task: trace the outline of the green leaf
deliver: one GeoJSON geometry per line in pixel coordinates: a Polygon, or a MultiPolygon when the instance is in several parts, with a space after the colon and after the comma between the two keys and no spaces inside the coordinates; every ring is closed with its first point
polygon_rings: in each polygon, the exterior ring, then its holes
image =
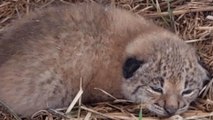
{"type": "Polygon", "coordinates": [[[140,107],[139,116],[139,120],[142,120],[142,106],[140,107]]]}

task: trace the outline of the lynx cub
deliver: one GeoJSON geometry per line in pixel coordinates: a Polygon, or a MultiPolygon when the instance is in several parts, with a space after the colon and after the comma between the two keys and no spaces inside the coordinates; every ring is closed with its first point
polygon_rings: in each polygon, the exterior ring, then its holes
{"type": "Polygon", "coordinates": [[[193,49],[182,41],[174,34],[147,21],[143,18],[132,14],[124,10],[109,7],[105,7],[95,4],[78,4],[74,5],[49,8],[33,13],[14,23],[12,26],[2,33],[0,40],[0,100],[4,102],[17,113],[24,116],[30,116],[35,112],[42,109],[65,107],[69,105],[79,89],[79,80],[83,78],[83,87],[84,91],[83,98],[84,103],[110,100],[110,98],[98,91],[93,88],[100,88],[119,98],[124,98],[140,103],[145,103],[148,101],[147,105],[149,110],[159,115],[168,116],[186,111],[189,105],[197,96],[202,87],[203,82],[207,77],[206,72],[199,64],[193,49]]]}

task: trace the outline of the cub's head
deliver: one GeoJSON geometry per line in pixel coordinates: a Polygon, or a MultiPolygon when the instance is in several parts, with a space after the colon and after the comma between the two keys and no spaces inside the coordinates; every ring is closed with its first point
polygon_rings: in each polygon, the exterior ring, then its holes
{"type": "Polygon", "coordinates": [[[182,113],[187,110],[190,103],[195,100],[203,86],[203,82],[208,79],[206,71],[201,66],[198,62],[197,57],[194,50],[188,45],[175,36],[171,35],[172,36],[162,34],[158,36],[156,32],[156,36],[149,35],[144,38],[140,36],[127,46],[126,53],[126,58],[123,64],[123,87],[122,85],[123,93],[126,98],[139,103],[145,103],[148,109],[158,115],[163,116],[169,116],[182,113]]]}

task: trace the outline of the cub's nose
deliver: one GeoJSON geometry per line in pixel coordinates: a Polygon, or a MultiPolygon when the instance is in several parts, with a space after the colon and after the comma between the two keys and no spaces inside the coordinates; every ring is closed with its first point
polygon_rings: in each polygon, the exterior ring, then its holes
{"type": "Polygon", "coordinates": [[[164,110],[165,108],[165,110],[169,117],[170,116],[171,116],[175,114],[177,110],[178,109],[173,106],[165,106],[164,110]]]}

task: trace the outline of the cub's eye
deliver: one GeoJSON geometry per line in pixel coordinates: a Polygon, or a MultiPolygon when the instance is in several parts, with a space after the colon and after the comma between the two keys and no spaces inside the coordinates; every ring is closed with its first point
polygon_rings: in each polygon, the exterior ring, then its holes
{"type": "Polygon", "coordinates": [[[182,95],[188,95],[192,93],[194,91],[190,89],[188,90],[186,90],[182,92],[182,95]]]}
{"type": "Polygon", "coordinates": [[[160,88],[156,88],[152,86],[149,87],[155,92],[162,93],[163,93],[163,90],[160,88]]]}

